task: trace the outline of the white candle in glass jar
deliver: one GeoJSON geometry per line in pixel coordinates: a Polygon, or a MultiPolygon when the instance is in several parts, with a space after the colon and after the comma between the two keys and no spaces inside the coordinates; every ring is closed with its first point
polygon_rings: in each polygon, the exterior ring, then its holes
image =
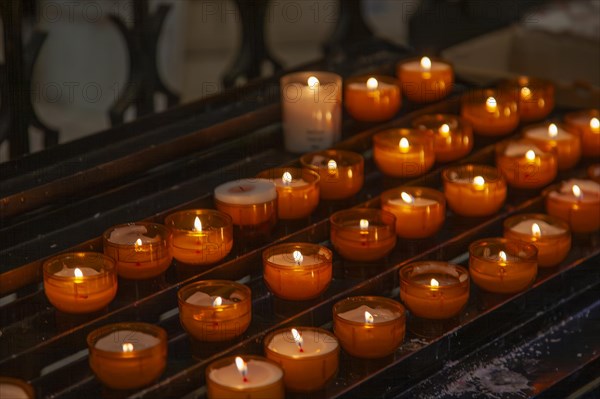
{"type": "Polygon", "coordinates": [[[275,200],[277,196],[275,185],[272,180],[264,179],[242,179],[225,183],[215,188],[214,195],[216,200],[229,204],[240,205],[252,205],[261,204],[275,200]]]}
{"type": "Polygon", "coordinates": [[[391,310],[383,308],[372,308],[366,305],[362,305],[354,309],[338,314],[338,316],[346,320],[365,323],[374,324],[381,323],[397,319],[401,316],[400,314],[391,310]]]}
{"type": "Polygon", "coordinates": [[[209,379],[220,385],[241,390],[252,388],[264,387],[275,383],[281,379],[283,375],[282,369],[268,362],[252,359],[246,363],[247,369],[245,373],[246,379],[242,376],[235,363],[226,366],[218,369],[212,369],[208,375],[209,379]]]}
{"type": "MultiPolygon", "coordinates": [[[[233,298],[225,298],[218,296],[212,296],[202,291],[198,291],[186,298],[186,302],[192,304],[192,305],[208,307],[213,306],[228,305],[234,303],[233,298]]],[[[244,299],[240,297],[239,300],[244,299]]]]}
{"type": "Polygon", "coordinates": [[[96,342],[95,347],[101,350],[111,352],[129,352],[138,351],[153,347],[160,343],[160,339],[155,336],[138,331],[130,330],[117,330],[101,338],[96,342]]]}
{"type": "Polygon", "coordinates": [[[531,235],[533,231],[533,226],[535,223],[538,227],[541,236],[552,235],[557,235],[565,233],[565,229],[550,224],[542,220],[532,219],[521,221],[510,229],[519,233],[531,235]]]}
{"type": "Polygon", "coordinates": [[[57,276],[70,277],[74,277],[93,276],[101,273],[92,268],[84,267],[72,268],[64,267],[59,271],[53,274],[57,276]],[[80,274],[75,271],[79,270],[80,274]]]}
{"type": "Polygon", "coordinates": [[[290,331],[281,333],[274,335],[268,345],[268,349],[274,352],[287,356],[296,358],[311,357],[316,355],[320,356],[332,352],[338,348],[338,342],[329,335],[312,329],[303,330],[298,329],[301,339],[301,349],[290,331]]]}
{"type": "Polygon", "coordinates": [[[150,237],[146,236],[147,230],[146,226],[140,225],[130,224],[132,225],[123,226],[114,228],[110,233],[108,241],[115,244],[126,245],[133,245],[137,242],[138,245],[143,244],[148,244],[160,241],[160,237],[150,237]],[[136,241],[139,239],[141,243],[136,241]]]}
{"type": "Polygon", "coordinates": [[[283,123],[285,149],[290,152],[299,153],[326,149],[330,147],[341,138],[342,77],[336,74],[327,72],[299,72],[286,75],[281,78],[282,119],[283,123]]]}

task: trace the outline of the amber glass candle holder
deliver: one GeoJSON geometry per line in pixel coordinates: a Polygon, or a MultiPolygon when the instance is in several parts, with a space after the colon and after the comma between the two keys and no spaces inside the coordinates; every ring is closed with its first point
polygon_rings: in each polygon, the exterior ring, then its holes
{"type": "Polygon", "coordinates": [[[373,138],[374,145],[373,150],[373,156],[375,163],[380,171],[386,175],[394,177],[413,177],[425,174],[433,165],[435,161],[434,140],[434,135],[432,131],[428,130],[424,131],[415,129],[390,129],[375,134],[373,138]]]}
{"type": "Polygon", "coordinates": [[[180,320],[183,327],[190,336],[199,341],[215,342],[231,340],[243,334],[251,323],[251,308],[252,302],[250,289],[245,285],[233,281],[219,280],[205,280],[184,286],[178,292],[178,299],[180,320]]]}
{"type": "Polygon", "coordinates": [[[435,136],[434,141],[435,160],[438,162],[449,162],[462,158],[471,152],[474,143],[472,127],[460,117],[448,114],[432,114],[430,115],[424,115],[413,120],[412,124],[414,128],[422,130],[429,130],[433,131],[435,136]]]}
{"type": "Polygon", "coordinates": [[[266,284],[274,295],[284,300],[306,300],[316,298],[326,290],[330,283],[332,276],[332,254],[330,250],[320,245],[307,243],[285,243],[270,247],[263,252],[263,276],[266,284]]]}
{"type": "Polygon", "coordinates": [[[405,309],[400,303],[388,298],[373,296],[358,296],[345,299],[335,304],[333,308],[333,320],[334,332],[344,350],[353,356],[361,358],[380,358],[394,353],[403,341],[405,334],[405,309]]]}
{"type": "Polygon", "coordinates": [[[551,81],[544,79],[522,76],[515,79],[510,79],[503,82],[499,85],[500,91],[511,93],[514,99],[518,101],[520,118],[522,122],[530,122],[542,120],[550,114],[554,108],[555,104],[555,89],[554,85],[551,81]]]}
{"type": "Polygon", "coordinates": [[[468,164],[448,168],[444,170],[442,174],[445,196],[449,206],[452,211],[461,216],[476,217],[488,216],[494,214],[500,210],[504,204],[507,194],[507,188],[505,180],[496,168],[488,166],[468,164]]]}
{"type": "Polygon", "coordinates": [[[319,152],[306,154],[300,158],[301,163],[303,167],[314,171],[319,174],[320,178],[319,184],[321,198],[329,200],[337,200],[350,198],[361,190],[364,182],[364,159],[360,154],[349,151],[339,150],[326,150],[319,152]]]}
{"type": "Polygon", "coordinates": [[[588,109],[590,110],[579,111],[566,114],[564,120],[567,127],[580,136],[582,144],[582,152],[585,157],[600,157],[600,110],[596,109],[588,109]]]}
{"type": "Polygon", "coordinates": [[[377,75],[377,76],[365,75],[350,78],[344,82],[344,99],[345,107],[351,117],[359,121],[374,122],[378,122],[388,120],[395,116],[400,108],[401,104],[401,95],[399,83],[396,79],[390,77],[377,75]]]}
{"type": "Polygon", "coordinates": [[[145,279],[154,277],[164,272],[170,265],[172,261],[172,234],[170,230],[162,225],[154,223],[136,222],[137,223],[124,224],[112,227],[103,233],[103,244],[104,254],[115,260],[118,275],[127,279],[145,279]]]}
{"type": "Polygon", "coordinates": [[[558,170],[565,170],[573,168],[579,161],[581,157],[581,141],[578,135],[570,132],[565,125],[550,123],[551,124],[543,123],[544,124],[531,125],[523,128],[523,136],[537,147],[546,152],[555,152],[557,157],[557,162],[558,170]]]}
{"type": "Polygon", "coordinates": [[[0,397],[4,399],[35,399],[35,392],[32,386],[26,382],[22,380],[16,378],[6,377],[0,376],[0,397]]]}
{"type": "Polygon", "coordinates": [[[436,190],[424,187],[410,186],[405,186],[383,192],[381,195],[381,205],[382,209],[395,215],[396,221],[395,231],[398,236],[403,238],[418,239],[429,237],[437,233],[444,223],[446,210],[446,200],[444,194],[436,190]]]}
{"type": "Polygon", "coordinates": [[[279,219],[296,219],[307,218],[315,210],[319,203],[320,191],[319,182],[321,177],[315,172],[308,169],[286,167],[284,168],[274,168],[263,171],[257,177],[273,181],[276,186],[277,196],[277,210],[279,219]]]}
{"type": "Polygon", "coordinates": [[[285,399],[284,373],[282,369],[276,362],[260,356],[244,355],[238,358],[234,356],[223,358],[215,361],[206,368],[206,375],[207,395],[208,399],[285,399]]]}
{"type": "Polygon", "coordinates": [[[473,128],[476,133],[485,136],[501,136],[506,135],[515,130],[519,123],[518,102],[507,92],[501,92],[490,89],[482,89],[478,90],[472,90],[464,95],[461,102],[461,115],[473,128]]]}
{"type": "Polygon", "coordinates": [[[106,325],[90,333],[87,338],[89,353],[89,361],[90,367],[100,381],[111,388],[124,390],[140,388],[149,384],[158,379],[166,367],[167,349],[167,335],[165,330],[152,324],[135,322],[126,322],[106,325]]]}
{"type": "Polygon", "coordinates": [[[340,349],[336,337],[330,332],[320,328],[310,327],[292,327],[277,330],[267,335],[264,340],[264,351],[267,358],[279,364],[284,371],[284,383],[288,390],[298,392],[309,392],[321,389],[333,379],[338,369],[340,349]]]}
{"type": "Polygon", "coordinates": [[[417,317],[432,319],[446,319],[451,318],[459,314],[466,304],[469,297],[469,274],[463,267],[445,262],[431,261],[410,263],[400,269],[400,297],[405,306],[417,317]]]}
{"type": "Polygon", "coordinates": [[[47,260],[43,263],[44,281],[44,290],[49,302],[62,312],[71,313],[89,313],[103,309],[114,299],[117,291],[117,283],[115,263],[113,259],[100,253],[92,252],[77,252],[58,255],[47,260]]]}
{"type": "Polygon", "coordinates": [[[473,242],[469,248],[470,258],[469,269],[470,275],[476,285],[486,291],[503,294],[510,294],[522,291],[531,285],[537,276],[537,249],[533,244],[519,240],[503,238],[487,238],[473,242]]]}
{"type": "Polygon", "coordinates": [[[590,233],[600,229],[600,184],[590,180],[571,179],[563,182],[559,185],[547,189],[544,193],[546,200],[546,209],[549,214],[557,217],[567,222],[573,232],[580,233],[590,233]]]}
{"type": "Polygon", "coordinates": [[[403,61],[397,64],[397,75],[400,80],[403,94],[412,102],[420,103],[424,103],[437,101],[447,96],[452,90],[454,79],[454,72],[451,64],[441,60],[428,57],[423,57],[403,61]]]}
{"type": "Polygon", "coordinates": [[[395,225],[397,220],[392,213],[376,209],[364,208],[354,208],[336,212],[330,218],[330,238],[335,249],[343,258],[359,262],[367,262],[377,260],[385,257],[392,251],[396,243],[395,225]]]}
{"type": "Polygon", "coordinates": [[[534,244],[538,250],[538,266],[543,267],[549,267],[556,266],[565,259],[569,252],[571,247],[571,235],[569,225],[559,218],[543,214],[521,214],[510,217],[504,221],[504,237],[507,238],[520,240],[534,244]]]}
{"type": "Polygon", "coordinates": [[[510,186],[523,189],[537,189],[546,186],[556,178],[558,171],[557,153],[553,150],[549,151],[544,151],[536,146],[534,143],[527,139],[520,139],[518,140],[510,140],[502,142],[496,145],[496,163],[498,168],[510,186]]]}
{"type": "Polygon", "coordinates": [[[165,223],[171,230],[173,234],[173,257],[183,263],[191,265],[204,265],[213,264],[225,258],[231,250],[233,245],[233,231],[232,220],[230,216],[220,211],[196,209],[198,210],[185,210],[174,213],[165,218],[165,223]]]}

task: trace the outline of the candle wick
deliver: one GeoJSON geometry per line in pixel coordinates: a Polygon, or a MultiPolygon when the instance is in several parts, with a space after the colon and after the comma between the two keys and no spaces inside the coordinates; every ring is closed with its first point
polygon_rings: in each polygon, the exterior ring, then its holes
{"type": "Polygon", "coordinates": [[[246,376],[243,377],[243,382],[246,383],[248,382],[248,380],[246,376]]]}
{"type": "Polygon", "coordinates": [[[246,191],[243,186],[239,186],[239,190],[242,192],[245,192],[246,191]]]}

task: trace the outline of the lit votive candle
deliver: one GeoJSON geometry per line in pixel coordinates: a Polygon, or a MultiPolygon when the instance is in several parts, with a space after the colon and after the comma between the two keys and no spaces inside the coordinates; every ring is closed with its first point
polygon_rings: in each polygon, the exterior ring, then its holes
{"type": "Polygon", "coordinates": [[[513,79],[502,82],[499,86],[501,90],[510,92],[517,101],[518,99],[520,120],[523,122],[529,122],[541,120],[548,116],[553,109],[555,104],[555,88],[551,81],[543,79],[522,76],[516,79],[513,79]]]}
{"type": "Polygon", "coordinates": [[[332,277],[332,254],[330,250],[322,246],[308,243],[285,243],[270,247],[263,252],[263,276],[266,284],[276,297],[288,300],[306,300],[315,298],[322,294],[329,285],[332,277]]]}
{"type": "Polygon", "coordinates": [[[563,261],[569,253],[571,246],[571,236],[570,229],[567,223],[556,217],[543,214],[523,214],[510,217],[504,221],[504,238],[518,239],[534,244],[538,250],[538,266],[543,267],[551,267],[556,265],[563,261]]]}
{"type": "Polygon", "coordinates": [[[375,209],[365,208],[361,209],[355,208],[336,212],[330,218],[330,239],[335,249],[343,258],[359,262],[365,262],[374,261],[385,257],[394,249],[397,240],[395,232],[396,218],[392,213],[375,209]]]}
{"type": "Polygon", "coordinates": [[[103,235],[103,243],[104,253],[115,260],[118,276],[129,279],[144,279],[154,277],[162,273],[170,266],[172,259],[172,232],[161,224],[139,222],[115,226],[105,231],[103,235]]]}
{"type": "Polygon", "coordinates": [[[66,253],[50,258],[43,263],[44,281],[44,290],[48,299],[58,310],[68,313],[88,313],[100,310],[107,306],[115,297],[117,290],[117,283],[115,263],[113,259],[100,253],[90,252],[78,252],[76,253],[66,253]]]}
{"type": "Polygon", "coordinates": [[[334,335],[323,329],[311,327],[283,328],[267,335],[264,341],[264,350],[267,358],[272,360],[279,364],[284,371],[284,382],[287,389],[291,391],[302,392],[308,392],[322,389],[336,374],[339,361],[339,347],[338,342],[334,335]]]}
{"type": "Polygon", "coordinates": [[[523,129],[523,135],[539,148],[546,152],[555,151],[557,155],[557,165],[559,170],[564,170],[572,168],[579,162],[581,155],[581,141],[579,136],[570,132],[563,126],[559,124],[551,123],[531,126],[528,126],[523,129]]]}
{"type": "Polygon", "coordinates": [[[319,186],[320,176],[312,170],[296,168],[273,168],[260,173],[257,177],[272,180],[275,184],[278,197],[277,200],[277,210],[279,219],[296,219],[307,218],[316,208],[319,202],[320,190],[319,186]]]}
{"type": "Polygon", "coordinates": [[[381,76],[362,76],[349,79],[345,84],[344,100],[347,111],[354,119],[361,121],[373,122],[384,121],[392,118],[400,110],[401,100],[400,87],[395,79],[381,76]]]}
{"type": "Polygon", "coordinates": [[[446,319],[456,316],[465,306],[469,297],[469,273],[462,267],[445,262],[425,261],[408,264],[400,269],[400,298],[407,308],[417,317],[432,319],[446,319]]]}
{"type": "Polygon", "coordinates": [[[276,208],[277,198],[277,193],[275,184],[271,181],[267,179],[242,179],[229,182],[216,187],[214,193],[216,208],[220,211],[225,213],[231,216],[234,225],[242,226],[275,225],[277,218],[277,212],[276,208]]]}
{"type": "Polygon", "coordinates": [[[231,217],[225,213],[213,210],[183,210],[170,215],[165,218],[165,223],[171,230],[173,234],[173,257],[182,263],[193,265],[206,265],[215,263],[226,257],[233,247],[233,229],[231,217]]]}
{"type": "Polygon", "coordinates": [[[573,129],[581,138],[582,144],[582,152],[585,157],[600,157],[600,111],[596,109],[589,109],[591,110],[580,111],[566,114],[564,120],[568,127],[573,129]]]}
{"type": "Polygon", "coordinates": [[[506,182],[496,168],[483,165],[476,165],[468,164],[445,169],[442,174],[445,196],[449,206],[452,211],[461,216],[476,217],[488,216],[496,213],[504,204],[507,194],[507,189],[506,182]]]}
{"type": "Polygon", "coordinates": [[[351,197],[360,191],[364,182],[364,159],[360,154],[349,151],[339,150],[327,150],[319,152],[307,154],[301,157],[300,161],[303,167],[317,172],[320,176],[319,186],[320,186],[320,197],[327,200],[334,200],[345,199],[351,197]]]}
{"type": "Polygon", "coordinates": [[[210,342],[230,340],[239,336],[245,332],[251,321],[251,308],[252,302],[250,289],[246,286],[237,282],[221,280],[206,280],[186,285],[178,291],[178,300],[180,321],[183,327],[189,335],[197,340],[210,342]]]}
{"type": "Polygon", "coordinates": [[[533,283],[537,274],[537,248],[532,244],[520,240],[501,238],[490,238],[479,240],[472,243],[469,248],[470,256],[469,271],[474,283],[484,290],[495,293],[508,294],[520,292],[533,283]]]}
{"type": "Polygon", "coordinates": [[[434,115],[426,115],[416,118],[412,123],[414,128],[433,131],[435,136],[434,143],[435,160],[438,162],[449,162],[462,158],[471,152],[474,142],[473,138],[472,127],[461,118],[455,115],[443,114],[436,114],[434,115]]]}
{"type": "Polygon", "coordinates": [[[403,341],[405,334],[405,310],[401,304],[388,298],[372,296],[359,296],[345,299],[335,304],[333,308],[333,316],[334,332],[344,350],[353,356],[361,358],[380,358],[392,354],[403,341]]]}
{"type": "Polygon", "coordinates": [[[520,140],[510,140],[506,142],[500,143],[496,146],[496,164],[509,185],[517,188],[528,189],[535,189],[543,187],[550,183],[556,178],[558,169],[557,157],[555,151],[544,151],[527,139],[520,140]]]}
{"type": "Polygon", "coordinates": [[[429,237],[437,233],[444,223],[446,210],[446,201],[444,195],[439,191],[424,187],[405,186],[386,191],[381,194],[381,205],[382,209],[396,215],[396,223],[395,230],[398,236],[404,238],[417,239],[429,237]]]}
{"type": "Polygon", "coordinates": [[[7,399],[35,399],[35,392],[32,386],[24,381],[15,378],[7,377],[0,376],[0,398],[7,399]]]}
{"type": "Polygon", "coordinates": [[[244,355],[243,357],[233,356],[217,360],[209,365],[206,370],[207,395],[209,399],[285,399],[284,373],[282,369],[276,362],[260,356],[244,355]]]}
{"type": "Polygon", "coordinates": [[[419,59],[414,59],[402,62],[397,65],[397,75],[400,80],[403,94],[411,101],[421,103],[437,101],[445,97],[451,92],[454,81],[454,72],[452,66],[448,63],[438,60],[433,60],[428,57],[423,57],[419,59]]]}
{"type": "Polygon", "coordinates": [[[464,95],[462,99],[461,114],[464,119],[472,126],[476,133],[486,136],[498,136],[505,135],[515,130],[519,123],[518,105],[517,101],[507,94],[488,89],[482,90],[474,90],[464,95]]]}
{"type": "Polygon", "coordinates": [[[283,125],[285,149],[290,152],[297,153],[326,149],[330,147],[341,138],[342,95],[342,79],[339,75],[328,72],[314,72],[298,72],[285,75],[281,79],[282,118],[283,125]]]}
{"type": "Polygon", "coordinates": [[[413,177],[425,174],[433,165],[435,161],[434,140],[434,135],[432,131],[423,131],[415,129],[391,129],[380,132],[374,135],[373,139],[374,145],[373,152],[373,156],[375,163],[380,171],[386,175],[394,177],[413,177]]]}
{"type": "Polygon", "coordinates": [[[151,383],[160,377],[166,367],[167,349],[167,335],[164,329],[152,324],[135,322],[126,322],[106,325],[90,333],[87,338],[89,353],[89,361],[90,367],[100,381],[111,388],[124,390],[140,388],[151,383]]]}
{"type": "Polygon", "coordinates": [[[550,189],[546,194],[546,208],[548,213],[561,219],[568,222],[573,232],[582,233],[586,233],[593,232],[600,229],[600,184],[590,180],[572,179],[561,183],[559,187],[550,189]]]}

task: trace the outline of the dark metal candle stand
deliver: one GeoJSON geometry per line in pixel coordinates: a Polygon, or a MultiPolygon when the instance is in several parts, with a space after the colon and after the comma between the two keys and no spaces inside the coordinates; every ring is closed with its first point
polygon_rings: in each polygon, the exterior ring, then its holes
{"type": "MultiPolygon", "coordinates": [[[[9,240],[1,246],[0,282],[4,294],[16,291],[16,297],[0,306],[0,374],[14,375],[31,381],[40,397],[177,398],[192,392],[203,398],[204,370],[211,361],[229,354],[262,353],[262,337],[276,328],[294,325],[331,326],[332,304],[348,296],[364,294],[383,295],[398,299],[398,269],[408,262],[427,259],[453,260],[465,264],[468,245],[477,238],[502,234],[502,220],[518,212],[543,210],[543,199],[538,192],[524,192],[510,189],[507,204],[493,217],[468,219],[449,213],[443,230],[430,240],[401,241],[389,257],[377,264],[357,264],[335,257],[333,283],[320,298],[306,302],[288,302],[272,297],[262,279],[261,252],[274,243],[284,241],[307,241],[329,245],[328,217],[332,211],[358,205],[377,207],[379,194],[386,188],[407,184],[441,188],[440,171],[447,165],[438,165],[424,176],[412,180],[392,179],[381,175],[372,162],[371,137],[383,127],[409,126],[412,118],[426,113],[459,112],[459,99],[453,98],[421,108],[407,103],[398,119],[384,124],[364,125],[345,119],[345,139],[335,147],[361,152],[366,158],[365,186],[358,195],[344,202],[323,202],[309,219],[291,224],[280,221],[267,243],[237,243],[229,257],[215,267],[193,270],[176,262],[163,276],[147,281],[122,281],[117,296],[108,308],[96,314],[77,316],[61,314],[48,303],[39,284],[40,260],[64,250],[101,250],[100,232],[114,224],[141,219],[163,222],[165,216],[177,209],[212,206],[212,191],[216,185],[235,178],[252,176],[267,167],[279,164],[297,164],[296,157],[283,152],[277,99],[244,107],[244,103],[230,104],[239,111],[235,118],[207,124],[205,128],[197,130],[202,116],[193,115],[194,106],[175,110],[170,114],[148,118],[162,122],[154,129],[140,130],[138,140],[185,127],[174,140],[158,141],[153,145],[165,155],[157,165],[146,152],[154,149],[119,141],[113,158],[99,152],[100,163],[90,153],[89,168],[81,168],[80,180],[108,170],[110,187],[69,202],[57,203],[64,193],[46,202],[46,210],[20,209],[0,231],[9,240]],[[88,367],[85,338],[90,331],[108,323],[138,320],[158,324],[169,332],[169,353],[167,369],[158,382],[135,392],[115,392],[102,387],[88,367]],[[249,330],[238,339],[222,345],[191,342],[178,321],[176,293],[181,286],[202,279],[239,279],[251,287],[253,294],[253,320],[249,330]],[[117,168],[136,168],[139,162],[146,167],[133,173],[117,174],[117,168]],[[187,151],[182,149],[201,138],[204,144],[187,151]],[[40,237],[27,232],[38,223],[40,237]],[[246,135],[237,135],[237,129],[244,124],[246,135]]],[[[379,398],[412,397],[433,387],[449,385],[461,365],[467,370],[480,355],[483,360],[502,355],[502,348],[526,338],[572,312],[578,318],[586,308],[595,316],[600,275],[596,267],[600,257],[600,233],[575,238],[570,256],[558,267],[540,273],[532,288],[514,296],[493,296],[474,288],[467,308],[456,320],[432,324],[409,317],[407,339],[393,356],[375,361],[356,360],[343,353],[339,375],[322,391],[309,395],[288,395],[292,398],[379,398]],[[442,368],[451,360],[455,368],[442,368]]],[[[563,382],[574,376],[567,388],[573,391],[590,380],[574,378],[598,363],[600,341],[588,341],[588,352],[577,364],[547,355],[560,370],[563,382]]],[[[390,53],[370,53],[340,73],[349,74],[377,70],[392,73],[395,60],[407,54],[390,53]]],[[[459,162],[494,163],[494,143],[501,139],[476,138],[475,151],[459,162]]],[[[523,391],[525,396],[560,389],[549,377],[536,390],[523,391]]],[[[79,180],[64,172],[59,179],[48,181],[49,187],[59,190],[66,180],[78,185],[79,180]]],[[[35,178],[26,175],[20,182],[30,191],[36,189],[35,178]]],[[[562,173],[559,179],[583,175],[583,168],[562,173]]],[[[577,350],[579,343],[564,337],[564,347],[577,350]]]]}

